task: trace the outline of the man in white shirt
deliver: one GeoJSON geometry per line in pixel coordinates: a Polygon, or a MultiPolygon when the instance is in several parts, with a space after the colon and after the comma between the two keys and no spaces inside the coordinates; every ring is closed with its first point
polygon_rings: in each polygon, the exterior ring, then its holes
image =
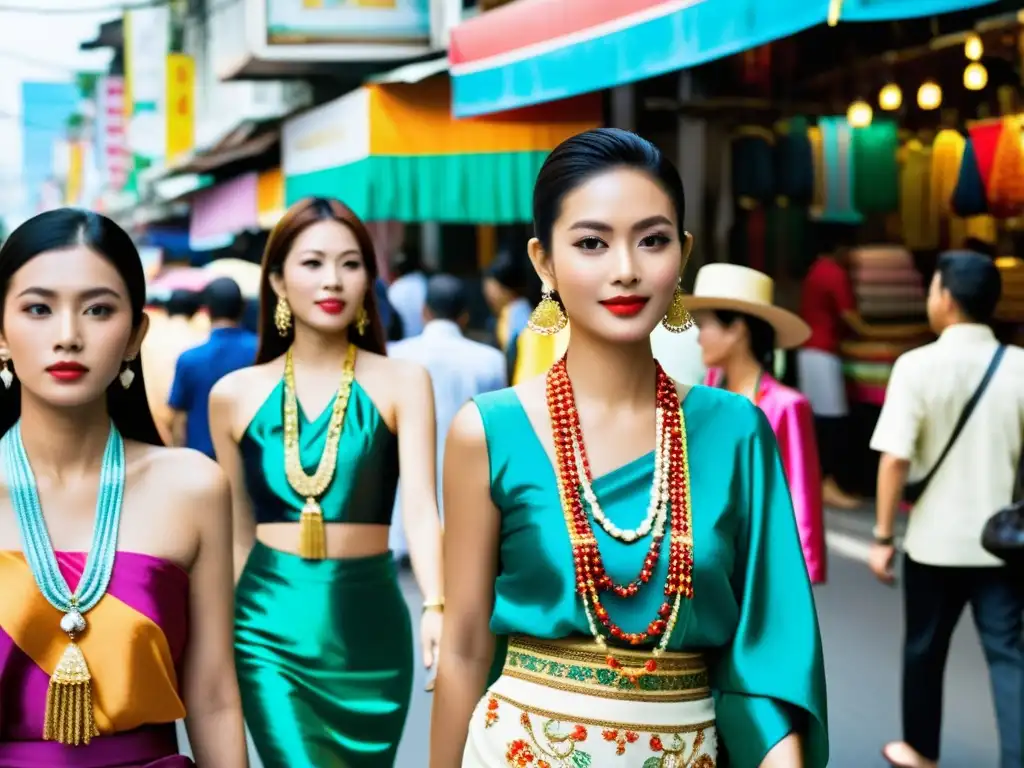
{"type": "Polygon", "coordinates": [[[402,328],[401,336],[396,338],[407,339],[418,335],[422,332],[424,321],[423,317],[425,302],[427,279],[419,259],[412,250],[399,255],[393,267],[396,277],[387,290],[388,300],[401,320],[402,328]]]}
{"type": "MultiPolygon", "coordinates": [[[[428,278],[426,291],[423,330],[418,336],[404,339],[389,346],[389,355],[417,362],[428,370],[432,379],[436,419],[437,486],[439,505],[443,512],[441,501],[441,468],[446,436],[450,423],[460,408],[474,396],[505,387],[507,382],[507,369],[505,357],[498,349],[466,338],[462,333],[469,316],[463,283],[454,276],[441,274],[428,278]]],[[[396,499],[395,512],[391,533],[391,550],[400,558],[408,552],[398,512],[401,499],[396,499]]]]}
{"type": "MultiPolygon", "coordinates": [[[[910,768],[933,768],[939,759],[944,670],[951,636],[965,606],[969,603],[990,670],[1000,740],[1002,768],[1024,768],[1024,576],[981,548],[981,533],[988,518],[1012,501],[1024,438],[1024,350],[1009,346],[956,441],[911,511],[904,546],[905,637],[902,699],[904,741],[888,744],[883,752],[892,765],[910,768]]],[[[977,390],[999,346],[988,325],[1001,294],[1001,276],[990,259],[971,252],[952,252],[941,256],[928,295],[928,318],[939,340],[900,356],[894,367],[870,447],[882,454],[878,473],[876,541],[871,556],[870,567],[883,582],[893,583],[893,524],[907,479],[921,479],[936,465],[967,402],[977,390]]]]}

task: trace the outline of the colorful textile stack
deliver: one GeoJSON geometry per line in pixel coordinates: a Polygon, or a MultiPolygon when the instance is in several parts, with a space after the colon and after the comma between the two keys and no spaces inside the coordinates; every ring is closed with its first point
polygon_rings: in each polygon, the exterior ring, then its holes
{"type": "MultiPolygon", "coordinates": [[[[920,273],[915,269],[912,254],[902,247],[882,245],[857,249],[851,253],[851,277],[858,306],[858,312],[867,322],[923,322],[926,316],[924,283],[920,273]]],[[[895,341],[877,342],[854,341],[843,344],[844,370],[853,399],[875,405],[881,405],[892,366],[900,355],[922,343],[922,338],[909,338],[895,341]]]]}

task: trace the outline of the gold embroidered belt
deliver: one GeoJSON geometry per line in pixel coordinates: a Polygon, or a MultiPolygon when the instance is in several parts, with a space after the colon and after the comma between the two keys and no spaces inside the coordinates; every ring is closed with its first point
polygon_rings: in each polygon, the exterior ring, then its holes
{"type": "Polygon", "coordinates": [[[655,671],[646,671],[645,664],[653,657],[650,651],[614,648],[614,656],[621,665],[617,669],[609,666],[606,653],[592,641],[576,639],[546,640],[519,636],[509,637],[508,651],[503,669],[504,675],[562,691],[621,700],[652,702],[679,702],[700,700],[710,696],[709,678],[703,655],[698,653],[666,652],[657,658],[655,671]]]}

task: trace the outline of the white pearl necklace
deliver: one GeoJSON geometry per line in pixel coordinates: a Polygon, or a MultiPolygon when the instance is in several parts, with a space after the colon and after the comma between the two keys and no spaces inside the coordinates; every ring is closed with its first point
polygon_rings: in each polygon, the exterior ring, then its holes
{"type": "Polygon", "coordinates": [[[635,529],[624,530],[615,525],[602,510],[584,467],[579,444],[574,436],[573,442],[574,454],[581,483],[584,500],[590,509],[592,517],[605,531],[608,535],[624,543],[633,543],[654,531],[657,538],[662,538],[667,518],[669,495],[669,479],[667,469],[669,465],[669,442],[664,435],[662,410],[658,408],[656,412],[656,438],[654,475],[647,515],[635,529]]]}

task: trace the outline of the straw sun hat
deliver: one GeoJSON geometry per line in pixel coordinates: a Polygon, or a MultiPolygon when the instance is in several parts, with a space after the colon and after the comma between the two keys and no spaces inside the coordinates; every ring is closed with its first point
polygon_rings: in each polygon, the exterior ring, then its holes
{"type": "Polygon", "coordinates": [[[720,263],[703,266],[697,273],[693,294],[685,299],[686,308],[692,312],[720,310],[734,311],[755,317],[767,323],[775,330],[777,348],[784,349],[798,347],[810,337],[811,329],[799,316],[774,304],[774,282],[769,276],[750,268],[737,265],[720,263]]]}

